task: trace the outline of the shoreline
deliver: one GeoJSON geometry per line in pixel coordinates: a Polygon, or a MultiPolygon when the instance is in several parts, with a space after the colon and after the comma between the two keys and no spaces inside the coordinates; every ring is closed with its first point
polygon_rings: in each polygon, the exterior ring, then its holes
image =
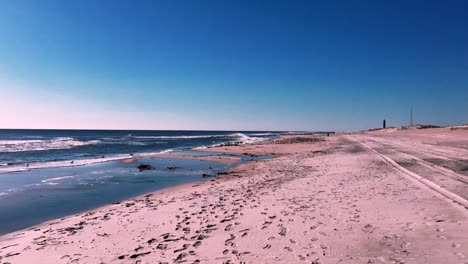
{"type": "MultiPolygon", "coordinates": [[[[29,228],[45,221],[66,217],[98,208],[120,200],[131,199],[139,195],[186,183],[199,182],[212,177],[219,173],[224,173],[231,165],[214,160],[202,160],[198,162],[197,160],[177,157],[170,157],[166,158],[146,158],[139,160],[143,164],[151,164],[153,169],[146,171],[139,171],[138,164],[123,164],[117,161],[104,164],[95,164],[88,166],[78,166],[71,170],[67,168],[54,168],[45,170],[24,172],[15,176],[14,180],[21,183],[24,178],[33,184],[23,184],[22,188],[10,191],[4,193],[0,192],[1,200],[0,209],[5,213],[0,216],[0,236],[20,230],[29,228]],[[48,208],[57,208],[52,211],[48,208]],[[29,208],[35,209],[29,212],[29,208]]],[[[3,178],[4,182],[10,178],[3,178]]]]}
{"type": "MultiPolygon", "coordinates": [[[[227,144],[231,142],[242,143],[267,139],[266,134],[250,132],[245,133],[232,131],[208,131],[204,134],[199,131],[175,131],[171,134],[163,133],[156,135],[135,131],[135,135],[125,133],[130,131],[117,131],[121,133],[103,133],[91,136],[87,135],[68,135],[57,133],[48,136],[26,135],[21,135],[16,138],[6,134],[6,139],[0,146],[3,153],[16,153],[20,162],[12,161],[6,156],[6,162],[0,163],[0,173],[23,172],[39,169],[76,167],[86,165],[103,163],[112,161],[131,160],[136,157],[141,158],[152,157],[174,151],[178,152],[213,144],[227,144]],[[67,157],[59,161],[55,156],[47,157],[49,151],[60,150],[67,157]],[[91,148],[86,150],[87,154],[74,156],[74,147],[85,146],[91,148]],[[42,159],[31,158],[26,151],[41,151],[46,158],[42,159]],[[99,146],[114,146],[112,151],[100,151],[99,146]],[[119,144],[128,144],[128,147],[118,147],[119,144]],[[41,138],[33,141],[31,137],[41,138]],[[128,140],[135,142],[130,144],[128,140]]],[[[280,134],[282,132],[272,132],[270,137],[280,134]]]]}
{"type": "MultiPolygon", "coordinates": [[[[261,148],[275,140],[273,139],[257,143],[241,145],[212,147],[202,149],[198,148],[189,149],[198,152],[203,152],[214,153],[213,155],[205,156],[190,155],[180,154],[162,153],[147,155],[137,155],[127,158],[121,158],[114,160],[97,162],[92,164],[74,165],[72,167],[82,167],[88,165],[110,162],[120,162],[126,164],[134,163],[137,164],[138,160],[158,158],[167,159],[183,159],[218,162],[227,165],[234,165],[225,172],[214,176],[203,177],[196,181],[174,185],[175,186],[165,187],[161,189],[140,194],[117,202],[123,202],[128,200],[139,199],[148,195],[159,194],[163,194],[167,191],[175,191],[183,189],[209,181],[213,181],[216,179],[222,179],[229,178],[229,175],[237,168],[249,163],[259,161],[257,160],[244,160],[239,156],[226,156],[223,154],[232,154],[256,156],[267,154],[264,149],[263,152],[256,151],[252,152],[252,148],[261,148]],[[244,148],[252,153],[244,152],[244,148]]],[[[1,235],[0,236],[0,243],[4,236],[23,232],[29,230],[34,230],[40,227],[46,226],[59,220],[61,221],[98,210],[106,209],[115,203],[109,203],[95,208],[74,213],[58,218],[51,219],[35,225],[1,235]]],[[[291,138],[304,136],[313,138],[322,137],[319,135],[286,135],[280,136],[276,139],[291,138]]],[[[272,159],[285,155],[291,154],[289,150],[280,154],[276,153],[270,153],[272,159]]],[[[55,168],[66,168],[70,166],[63,167],[52,167],[55,168]]],[[[36,170],[46,169],[48,168],[39,168],[36,170]]],[[[6,172],[8,173],[15,173],[16,172],[6,172]]],[[[29,169],[29,171],[37,169],[29,169]]]]}
{"type": "MultiPolygon", "coordinates": [[[[232,261],[244,261],[248,263],[337,263],[388,263],[439,263],[445,261],[462,264],[467,253],[468,214],[466,210],[424,187],[409,181],[403,173],[360,145],[355,139],[366,141],[372,148],[382,151],[375,144],[390,137],[379,138],[374,144],[375,136],[360,134],[332,136],[324,141],[304,144],[263,144],[234,147],[221,147],[211,151],[259,154],[275,154],[273,159],[246,162],[230,169],[226,175],[167,188],[57,220],[52,220],[33,227],[5,235],[0,237],[0,254],[6,262],[25,263],[33,257],[37,263],[55,262],[60,263],[76,262],[80,263],[141,261],[151,263],[156,261],[199,263],[216,263],[232,261]]],[[[446,186],[448,191],[459,191],[456,187],[446,186]]]]}
{"type": "MultiPolygon", "coordinates": [[[[90,159],[83,159],[60,161],[48,161],[40,163],[41,166],[37,166],[33,165],[29,166],[23,166],[17,167],[13,164],[0,164],[0,174],[5,174],[23,172],[38,170],[58,168],[70,168],[110,162],[114,162],[131,163],[135,162],[139,159],[152,158],[171,158],[194,159],[211,161],[224,163],[227,164],[231,164],[237,162],[236,158],[223,155],[213,155],[210,157],[201,157],[196,155],[176,154],[172,154],[172,151],[168,152],[167,151],[172,149],[168,149],[153,153],[152,152],[146,153],[140,153],[135,155],[131,154],[114,154],[114,156],[90,159]],[[49,164],[46,166],[43,164],[49,164]]],[[[221,145],[228,144],[227,147],[240,147],[250,145],[264,144],[275,140],[275,139],[296,137],[303,135],[301,134],[297,134],[293,135],[280,135],[272,139],[262,140],[256,143],[254,143],[229,145],[229,142],[220,143],[221,145]]],[[[174,152],[183,152],[189,150],[199,152],[218,152],[213,150],[223,148],[224,146],[218,147],[210,147],[202,148],[198,147],[190,148],[182,148],[174,152]]],[[[309,137],[317,137],[324,136],[321,134],[303,134],[304,136],[309,137]]],[[[230,152],[235,153],[241,154],[240,152],[230,152]]]]}
{"type": "MultiPolygon", "coordinates": [[[[182,188],[187,188],[191,185],[197,184],[227,176],[232,170],[241,165],[250,162],[254,162],[257,160],[243,160],[241,156],[227,156],[223,155],[218,152],[219,156],[215,154],[207,156],[203,156],[180,154],[174,154],[166,153],[146,155],[141,156],[137,155],[129,158],[120,158],[115,160],[96,162],[97,163],[78,165],[73,165],[73,167],[82,167],[87,165],[91,165],[109,162],[120,162],[126,164],[134,163],[137,164],[138,160],[145,159],[183,159],[216,162],[230,166],[226,169],[228,170],[217,175],[212,175],[205,177],[200,177],[199,180],[191,182],[179,184],[172,186],[144,193],[121,200],[123,201],[141,198],[149,194],[164,193],[165,191],[176,190],[182,188]]],[[[63,216],[63,217],[47,220],[41,223],[3,234],[0,234],[0,242],[3,236],[28,230],[33,230],[41,226],[44,226],[52,222],[69,218],[79,215],[106,208],[115,203],[109,203],[107,204],[101,205],[95,208],[85,210],[63,216]]],[[[194,148],[193,150],[199,152],[204,152],[205,149],[200,149],[194,148]]],[[[36,170],[43,170],[49,168],[40,168],[36,169],[30,169],[27,171],[36,170]]],[[[70,166],[66,166],[64,167],[51,167],[54,168],[66,168],[70,166]]],[[[8,172],[6,173],[14,173],[18,171],[8,172]]]]}

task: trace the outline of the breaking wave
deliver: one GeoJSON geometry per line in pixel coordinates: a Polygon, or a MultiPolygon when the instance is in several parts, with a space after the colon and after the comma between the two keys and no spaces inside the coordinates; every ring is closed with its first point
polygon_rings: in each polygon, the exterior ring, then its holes
{"type": "Polygon", "coordinates": [[[54,168],[63,167],[68,167],[81,166],[95,163],[99,163],[111,161],[119,160],[131,157],[130,155],[126,154],[116,155],[108,157],[97,158],[72,160],[56,161],[37,162],[26,164],[22,163],[15,165],[10,166],[6,166],[2,168],[0,166],[0,173],[17,172],[22,171],[26,171],[34,169],[54,168]]]}
{"type": "MultiPolygon", "coordinates": [[[[271,139],[270,137],[257,137],[249,136],[245,134],[241,133],[234,133],[229,136],[234,137],[234,140],[215,144],[208,146],[201,146],[194,149],[203,149],[215,147],[230,146],[242,145],[258,143],[264,141],[271,139]]],[[[267,136],[264,134],[262,134],[262,136],[267,136]]]]}
{"type": "Polygon", "coordinates": [[[100,143],[100,140],[81,141],[68,137],[58,137],[58,138],[47,140],[37,140],[33,139],[29,140],[0,140],[0,152],[16,152],[33,151],[37,151],[57,149],[68,149],[81,146],[96,144],[100,143]]]}
{"type": "Polygon", "coordinates": [[[62,180],[67,179],[74,178],[74,176],[60,176],[62,177],[58,177],[46,179],[41,181],[43,183],[53,182],[62,180]]]}
{"type": "Polygon", "coordinates": [[[225,137],[228,135],[195,135],[191,136],[133,136],[133,138],[144,139],[187,139],[206,138],[225,137]]]}
{"type": "Polygon", "coordinates": [[[109,133],[100,135],[98,131],[92,138],[87,132],[80,137],[70,137],[58,135],[52,137],[42,136],[25,136],[8,139],[3,137],[0,141],[0,173],[4,173],[49,168],[79,166],[135,157],[146,157],[156,154],[166,153],[180,150],[196,148],[201,149],[211,147],[227,146],[251,144],[269,140],[280,134],[275,132],[219,132],[212,133],[208,132],[198,134],[177,132],[173,135],[168,133],[161,135],[134,135],[130,134],[120,135],[113,135],[109,133]],[[62,151],[47,151],[49,150],[64,150],[62,151]],[[89,146],[84,148],[81,146],[89,146]]]}

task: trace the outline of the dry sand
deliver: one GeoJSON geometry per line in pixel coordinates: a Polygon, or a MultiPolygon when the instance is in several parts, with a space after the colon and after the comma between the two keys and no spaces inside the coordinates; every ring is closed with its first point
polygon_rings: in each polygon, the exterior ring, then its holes
{"type": "Polygon", "coordinates": [[[235,146],[228,146],[211,148],[201,149],[201,151],[212,152],[237,153],[241,153],[253,155],[263,155],[280,156],[296,154],[314,151],[318,148],[319,149],[325,147],[325,137],[321,137],[309,135],[302,135],[300,136],[282,136],[278,141],[279,144],[271,144],[271,142],[263,142],[258,144],[235,146]],[[307,138],[312,140],[313,142],[302,143],[300,139],[297,143],[289,144],[283,144],[284,140],[285,141],[291,140],[293,138],[307,138]]]}
{"type": "Polygon", "coordinates": [[[420,173],[429,178],[441,170],[415,170],[410,166],[403,167],[389,161],[403,156],[405,151],[425,162],[431,153],[459,163],[439,163],[440,167],[457,174],[457,177],[467,177],[456,167],[468,162],[465,155],[466,131],[445,138],[431,135],[409,135],[395,131],[384,134],[379,132],[348,136],[344,135],[327,138],[326,142],[291,144],[266,144],[224,148],[209,150],[256,154],[274,154],[277,158],[243,164],[231,170],[228,175],[200,183],[184,185],[163,190],[66,218],[47,222],[35,227],[6,235],[0,238],[0,263],[468,263],[468,220],[467,209],[449,197],[412,177],[409,173],[420,173]],[[416,152],[424,146],[424,153],[416,152]],[[394,146],[396,155],[388,146],[394,146]],[[449,142],[459,142],[457,147],[449,142]]]}

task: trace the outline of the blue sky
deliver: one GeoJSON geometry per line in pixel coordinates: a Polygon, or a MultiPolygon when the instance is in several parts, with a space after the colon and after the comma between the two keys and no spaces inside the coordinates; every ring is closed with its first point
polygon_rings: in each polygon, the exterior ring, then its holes
{"type": "Polygon", "coordinates": [[[353,130],[379,126],[384,117],[390,125],[406,125],[409,121],[409,108],[413,105],[415,122],[445,125],[468,122],[468,1],[163,1],[86,1],[18,1],[0,1],[0,93],[2,97],[0,107],[0,127],[11,128],[190,129],[261,130],[353,130]]]}

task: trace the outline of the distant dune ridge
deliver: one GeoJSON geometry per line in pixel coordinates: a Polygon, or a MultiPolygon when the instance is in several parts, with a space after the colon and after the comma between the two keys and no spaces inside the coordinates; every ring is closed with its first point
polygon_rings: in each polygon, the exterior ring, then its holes
{"type": "Polygon", "coordinates": [[[395,130],[420,129],[439,128],[446,128],[452,130],[461,130],[468,129],[468,124],[463,125],[449,126],[443,127],[445,126],[441,126],[426,124],[415,124],[417,125],[408,126],[396,127],[376,128],[368,129],[368,131],[377,131],[382,130],[391,131],[395,130]]]}
{"type": "Polygon", "coordinates": [[[295,136],[291,136],[289,137],[284,137],[270,141],[266,142],[266,144],[293,144],[308,143],[312,143],[323,142],[325,138],[321,137],[307,137],[295,136]]]}

